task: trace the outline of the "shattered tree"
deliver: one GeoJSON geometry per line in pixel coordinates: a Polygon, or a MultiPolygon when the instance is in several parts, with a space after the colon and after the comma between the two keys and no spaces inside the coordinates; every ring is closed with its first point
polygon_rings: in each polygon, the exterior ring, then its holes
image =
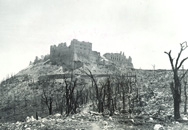
{"type": "MultiPolygon", "coordinates": [[[[187,85],[187,80],[186,75],[183,79],[182,84],[183,82],[184,90],[184,99],[185,97],[184,102],[184,114],[187,114],[187,87],[186,89],[187,85]]],[[[184,66],[182,66],[183,74],[185,70],[184,71],[184,66]]]]}
{"type": "Polygon", "coordinates": [[[96,92],[95,91],[96,95],[95,94],[97,101],[98,112],[100,112],[98,113],[103,112],[103,104],[101,96],[102,97],[101,93],[102,95],[102,88],[100,92],[99,87],[99,85],[98,87],[97,81],[91,71],[91,69],[90,71],[87,67],[87,71],[81,71],[84,73],[92,80],[92,87],[94,87],[96,92]]]}
{"type": "Polygon", "coordinates": [[[178,57],[176,59],[175,65],[173,61],[174,60],[171,55],[171,50],[168,52],[164,52],[168,55],[172,69],[173,73],[173,77],[174,83],[170,83],[172,84],[170,85],[173,97],[174,103],[174,118],[175,120],[180,119],[180,111],[181,95],[181,81],[184,77],[188,71],[184,72],[182,76],[179,76],[178,72],[181,67],[183,64],[188,58],[188,57],[184,58],[179,64],[179,60],[182,53],[188,46],[187,47],[187,42],[182,42],[184,43],[180,43],[180,52],[178,53],[178,57]]]}
{"type": "Polygon", "coordinates": [[[55,87],[55,83],[54,79],[53,81],[48,80],[50,79],[47,79],[39,81],[39,85],[41,85],[42,90],[42,94],[41,96],[42,100],[46,105],[48,109],[49,113],[49,115],[53,115],[52,114],[53,111],[52,111],[54,99],[54,95],[56,90],[55,87]]]}

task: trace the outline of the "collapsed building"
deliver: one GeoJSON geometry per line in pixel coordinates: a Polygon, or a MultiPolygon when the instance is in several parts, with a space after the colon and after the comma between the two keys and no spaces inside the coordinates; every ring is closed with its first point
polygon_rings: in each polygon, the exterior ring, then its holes
{"type": "Polygon", "coordinates": [[[67,65],[71,65],[73,61],[76,62],[93,62],[95,63],[99,61],[100,59],[100,53],[92,50],[92,43],[88,42],[84,42],[84,41],[81,42],[75,39],[73,39],[68,47],[66,43],[60,43],[57,47],[56,45],[52,45],[50,48],[50,59],[52,62],[52,63],[60,65],[64,64],[67,65]]]}
{"type": "MultiPolygon", "coordinates": [[[[53,64],[70,66],[71,64],[72,66],[73,62],[77,64],[75,65],[78,66],[78,67],[83,65],[83,63],[98,63],[101,61],[101,57],[99,52],[95,51],[92,50],[92,43],[83,41],[79,41],[75,39],[73,39],[68,47],[66,43],[60,43],[57,47],[56,45],[52,45],[50,48],[50,59],[53,64]]],[[[125,53],[119,52],[121,53],[105,53],[103,56],[107,59],[112,63],[119,65],[128,67],[129,68],[133,68],[132,59],[131,57],[127,58],[126,57],[124,54],[125,53]]],[[[105,62],[104,63],[105,65],[105,62]]]]}
{"type": "Polygon", "coordinates": [[[133,68],[132,59],[129,55],[129,58],[125,58],[127,57],[123,54],[125,53],[119,52],[121,53],[105,53],[103,56],[107,59],[113,63],[117,65],[124,66],[127,68],[133,68]]]}

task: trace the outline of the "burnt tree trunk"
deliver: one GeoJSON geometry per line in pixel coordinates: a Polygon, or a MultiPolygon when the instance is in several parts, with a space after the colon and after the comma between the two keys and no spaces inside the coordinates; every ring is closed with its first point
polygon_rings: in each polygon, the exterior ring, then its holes
{"type": "Polygon", "coordinates": [[[96,101],[97,104],[99,114],[101,111],[101,105],[102,101],[101,97],[99,93],[99,87],[98,87],[96,79],[95,79],[93,74],[92,73],[89,69],[87,69],[89,73],[85,72],[87,71],[82,71],[88,76],[88,78],[89,76],[92,81],[92,89],[94,86],[95,89],[95,91],[97,102],[96,101]]]}
{"type": "Polygon", "coordinates": [[[111,104],[111,99],[112,101],[111,96],[112,96],[111,92],[110,79],[107,79],[107,105],[110,112],[111,104]]]}
{"type": "Polygon", "coordinates": [[[70,111],[69,106],[69,93],[68,84],[66,82],[66,113],[68,116],[70,112],[69,109],[70,111]]]}
{"type": "Polygon", "coordinates": [[[52,106],[53,100],[50,96],[49,101],[49,105],[47,100],[46,102],[47,106],[48,106],[49,114],[50,115],[52,115],[52,106]]]}
{"type": "Polygon", "coordinates": [[[175,73],[174,76],[175,85],[174,92],[174,117],[175,119],[179,119],[180,117],[180,110],[181,96],[181,84],[178,76],[176,75],[178,75],[177,72],[173,72],[175,73]]]}
{"type": "Polygon", "coordinates": [[[36,112],[36,120],[38,120],[38,112],[36,112]]]}
{"type": "Polygon", "coordinates": [[[123,98],[122,96],[123,100],[123,111],[125,108],[125,92],[123,88],[123,98]]]}
{"type": "Polygon", "coordinates": [[[181,48],[175,63],[174,65],[173,59],[174,60],[171,55],[171,50],[168,52],[164,52],[168,55],[172,69],[174,76],[174,85],[173,87],[173,83],[170,85],[174,101],[174,119],[176,120],[180,118],[180,111],[181,95],[181,81],[184,77],[185,75],[188,71],[185,72],[181,77],[178,75],[178,71],[184,62],[185,61],[188,59],[188,57],[184,58],[179,64],[179,60],[182,53],[188,46],[187,47],[187,42],[183,42],[185,43],[180,43],[181,48]]]}
{"type": "Polygon", "coordinates": [[[179,93],[175,91],[176,94],[174,96],[174,117],[175,119],[179,119],[180,117],[180,94],[177,94],[179,93]]]}
{"type": "Polygon", "coordinates": [[[106,95],[105,97],[106,93],[106,89],[104,87],[103,93],[103,97],[102,101],[103,103],[103,107],[102,112],[104,112],[105,99],[106,95]]]}
{"type": "Polygon", "coordinates": [[[184,94],[185,98],[184,105],[184,114],[187,114],[187,93],[186,90],[187,92],[186,87],[187,82],[185,80],[184,83],[184,94]]]}

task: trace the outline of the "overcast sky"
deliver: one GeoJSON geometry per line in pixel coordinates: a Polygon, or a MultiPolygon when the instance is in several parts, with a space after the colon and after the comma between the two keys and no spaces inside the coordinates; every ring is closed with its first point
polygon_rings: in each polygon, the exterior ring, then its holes
{"type": "MultiPolygon", "coordinates": [[[[155,63],[156,69],[170,69],[170,64],[167,55],[163,52],[171,49],[174,58],[175,58],[180,48],[179,43],[183,42],[188,40],[188,0],[127,0],[0,0],[0,80],[7,76],[7,74],[15,74],[29,65],[29,61],[34,61],[35,56],[39,56],[49,54],[50,49],[50,45],[66,42],[69,46],[71,39],[77,39],[80,41],[88,41],[93,43],[93,50],[99,51],[102,55],[107,52],[118,52],[123,51],[127,57],[131,56],[135,68],[150,69],[155,63]]],[[[188,56],[188,48],[182,56],[182,58],[188,56]]],[[[184,66],[188,69],[188,60],[184,66]]]]}

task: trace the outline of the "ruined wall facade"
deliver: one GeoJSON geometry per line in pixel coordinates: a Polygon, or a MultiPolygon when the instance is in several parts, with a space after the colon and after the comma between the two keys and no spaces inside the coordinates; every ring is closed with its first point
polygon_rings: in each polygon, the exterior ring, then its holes
{"type": "Polygon", "coordinates": [[[127,57],[123,54],[125,53],[119,52],[121,53],[105,53],[103,56],[110,61],[116,64],[120,65],[124,65],[129,68],[133,68],[132,59],[129,55],[129,58],[125,58],[127,57]]]}
{"type": "Polygon", "coordinates": [[[64,64],[69,65],[70,65],[73,58],[73,55],[70,49],[71,48],[67,46],[66,43],[60,43],[58,46],[54,45],[50,47],[50,59],[52,62],[52,63],[60,65],[64,64]]]}
{"type": "Polygon", "coordinates": [[[92,43],[88,42],[81,41],[81,42],[75,39],[73,39],[70,44],[70,46],[67,46],[66,43],[60,43],[58,46],[54,45],[50,47],[50,56],[52,63],[63,64],[67,64],[67,65],[71,64],[72,60],[73,61],[90,62],[91,61],[96,62],[98,61],[100,57],[100,53],[95,51],[92,51],[92,43]],[[87,60],[91,60],[89,61],[87,60]]]}
{"type": "MultiPolygon", "coordinates": [[[[54,45],[50,47],[50,58],[52,62],[52,63],[60,65],[66,64],[67,65],[71,65],[73,61],[79,61],[88,63],[92,62],[95,63],[99,63],[101,57],[99,52],[95,51],[92,50],[92,43],[89,42],[79,41],[75,39],[73,39],[68,47],[66,43],[60,43],[58,46],[54,45]]],[[[132,59],[131,57],[127,58],[126,57],[124,54],[125,53],[119,52],[121,53],[108,53],[104,54],[104,58],[105,57],[112,62],[119,65],[123,65],[130,68],[133,68],[132,59]]]]}
{"type": "Polygon", "coordinates": [[[64,55],[64,52],[67,52],[71,50],[69,49],[71,48],[67,47],[66,43],[60,43],[58,46],[54,45],[53,44],[50,48],[50,55],[53,56],[60,56],[64,55]]]}
{"type": "Polygon", "coordinates": [[[100,52],[94,51],[92,51],[89,56],[90,61],[93,62],[98,62],[100,59],[100,52]]]}
{"type": "Polygon", "coordinates": [[[89,55],[91,53],[92,49],[92,43],[88,42],[84,42],[84,41],[81,42],[75,39],[74,38],[71,42],[70,48],[73,52],[78,54],[89,55]]]}

